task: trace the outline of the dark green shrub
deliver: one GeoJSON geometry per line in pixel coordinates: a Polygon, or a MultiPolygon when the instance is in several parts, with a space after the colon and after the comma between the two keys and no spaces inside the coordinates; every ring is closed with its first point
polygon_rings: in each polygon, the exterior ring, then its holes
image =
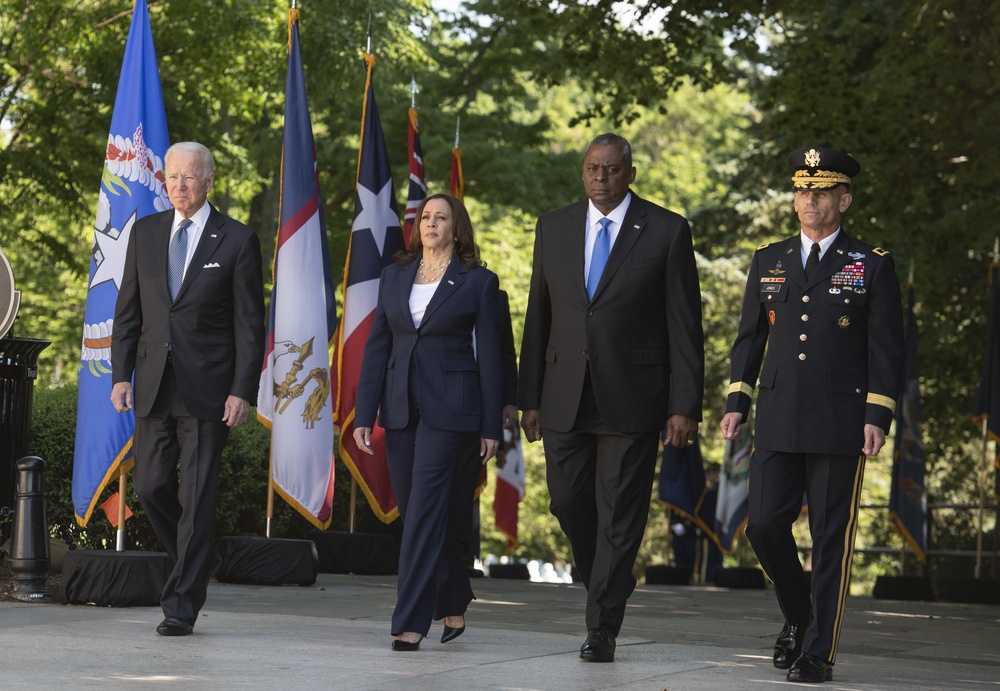
{"type": "MultiPolygon", "coordinates": [[[[77,386],[54,388],[35,387],[34,395],[32,430],[28,454],[40,456],[47,464],[45,479],[50,533],[73,546],[86,549],[115,548],[116,532],[100,509],[95,509],[86,527],[78,526],[72,502],[72,468],[76,429],[77,386]]],[[[220,471],[215,536],[265,533],[270,431],[256,420],[247,423],[230,431],[220,471]]],[[[129,481],[127,493],[128,505],[135,515],[126,522],[126,549],[159,550],[160,546],[129,481]]],[[[276,495],[270,536],[285,538],[304,538],[314,526],[276,495]]],[[[337,465],[332,529],[347,530],[350,487],[350,473],[339,461],[337,465]]],[[[102,493],[98,506],[118,490],[118,481],[113,481],[102,493]]],[[[358,491],[358,514],[371,516],[362,492],[358,491]]]]}

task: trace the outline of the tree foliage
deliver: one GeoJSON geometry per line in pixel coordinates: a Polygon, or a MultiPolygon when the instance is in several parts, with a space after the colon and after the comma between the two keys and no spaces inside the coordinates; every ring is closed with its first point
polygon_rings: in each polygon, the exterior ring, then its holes
{"type": "MultiPolygon", "coordinates": [[[[351,222],[369,23],[376,64],[375,89],[401,200],[406,180],[405,132],[410,78],[414,79],[430,191],[445,190],[458,116],[469,203],[486,259],[510,294],[517,340],[526,299],[533,217],[581,197],[581,150],[600,131],[618,130],[631,139],[636,153],[637,193],[687,215],[692,222],[702,284],[707,346],[706,408],[702,434],[706,456],[718,461],[723,447],[716,433],[746,268],[754,246],[794,232],[785,154],[804,144],[830,145],[851,152],[863,166],[845,222],[848,232],[892,251],[903,280],[912,268],[916,286],[929,487],[934,498],[965,501],[976,498],[977,430],[968,422],[980,370],[986,321],[986,265],[997,233],[990,218],[998,200],[997,71],[1000,5],[986,0],[924,0],[914,3],[873,0],[819,4],[802,0],[651,0],[633,4],[604,0],[468,0],[455,13],[435,12],[429,0],[302,1],[301,44],[335,279],[339,285],[351,222]]],[[[0,3],[0,243],[14,264],[23,304],[16,334],[54,340],[39,360],[42,381],[74,381],[77,364],[95,203],[132,0],[21,0],[0,3]]],[[[217,183],[211,202],[255,228],[269,254],[276,227],[287,34],[287,8],[266,0],[148,0],[172,141],[199,139],[217,153],[217,183]]],[[[532,522],[524,524],[524,554],[566,553],[561,534],[548,515],[540,452],[528,450],[532,522]]],[[[942,546],[967,547],[975,534],[967,516],[937,523],[942,546]]],[[[873,501],[885,495],[888,459],[869,465],[873,501]]],[[[884,523],[874,518],[868,527],[877,542],[891,539],[884,523]]],[[[500,549],[500,536],[489,534],[491,550],[500,549]]]]}

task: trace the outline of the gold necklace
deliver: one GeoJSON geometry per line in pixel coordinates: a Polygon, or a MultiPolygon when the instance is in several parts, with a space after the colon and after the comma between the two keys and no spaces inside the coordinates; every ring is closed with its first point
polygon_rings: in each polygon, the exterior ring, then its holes
{"type": "Polygon", "coordinates": [[[436,267],[426,267],[422,258],[419,261],[418,272],[422,279],[429,283],[438,281],[442,277],[444,270],[451,264],[451,258],[445,263],[436,267]]]}

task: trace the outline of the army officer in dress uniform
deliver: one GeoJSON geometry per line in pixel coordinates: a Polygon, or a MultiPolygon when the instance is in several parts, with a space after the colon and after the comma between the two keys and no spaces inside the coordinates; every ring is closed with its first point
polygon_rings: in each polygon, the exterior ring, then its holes
{"type": "Polygon", "coordinates": [[[772,581],[786,623],[776,642],[773,663],[792,681],[818,683],[831,680],[849,582],[865,458],[879,454],[892,420],[902,378],[903,346],[902,309],[898,279],[889,252],[849,237],[841,227],[841,217],[851,204],[850,183],[861,167],[852,157],[827,148],[813,147],[796,150],[788,157],[793,169],[794,205],[802,230],[791,238],[760,246],[754,254],[748,278],[739,331],[731,352],[731,378],[722,430],[725,439],[734,439],[750,413],[752,393],[759,379],[754,451],[750,466],[748,538],[766,574],[772,581]],[[807,496],[809,524],[813,543],[811,580],[805,577],[791,529],[802,508],[803,493],[807,496]]]}

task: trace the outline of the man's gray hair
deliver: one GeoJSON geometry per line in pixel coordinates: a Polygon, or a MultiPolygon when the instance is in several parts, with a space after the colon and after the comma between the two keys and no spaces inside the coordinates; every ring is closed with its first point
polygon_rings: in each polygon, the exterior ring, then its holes
{"type": "Polygon", "coordinates": [[[592,147],[597,146],[614,146],[619,147],[628,166],[632,167],[632,153],[631,146],[628,140],[621,136],[613,133],[604,133],[594,138],[588,145],[584,153],[585,157],[592,147]]]}
{"type": "Polygon", "coordinates": [[[200,168],[202,175],[206,177],[214,172],[214,159],[210,150],[203,145],[197,142],[178,142],[169,147],[164,156],[165,167],[172,153],[186,153],[195,155],[200,163],[200,168]]]}

